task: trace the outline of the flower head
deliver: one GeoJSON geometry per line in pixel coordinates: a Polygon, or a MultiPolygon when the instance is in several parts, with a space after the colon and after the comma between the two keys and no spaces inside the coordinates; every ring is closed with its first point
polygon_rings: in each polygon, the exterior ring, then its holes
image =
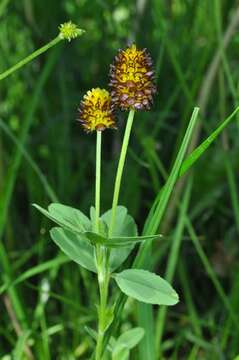
{"type": "Polygon", "coordinates": [[[59,36],[61,39],[65,39],[69,41],[70,41],[83,34],[84,32],[85,31],[79,28],[78,27],[78,26],[70,21],[64,23],[59,26],[59,30],[60,30],[59,36]]]}
{"type": "Polygon", "coordinates": [[[106,89],[94,88],[92,90],[88,91],[81,102],[79,110],[80,117],[79,120],[82,124],[84,128],[88,133],[95,130],[102,131],[108,128],[116,128],[114,119],[113,110],[111,103],[111,98],[109,93],[106,89]]]}
{"type": "Polygon", "coordinates": [[[154,72],[152,68],[152,60],[146,49],[141,50],[137,49],[135,43],[123,50],[119,50],[113,65],[111,65],[110,76],[110,82],[112,101],[115,106],[119,106],[123,110],[131,109],[140,110],[150,109],[153,99],[153,95],[156,91],[156,87],[153,81],[154,77],[154,72]]]}

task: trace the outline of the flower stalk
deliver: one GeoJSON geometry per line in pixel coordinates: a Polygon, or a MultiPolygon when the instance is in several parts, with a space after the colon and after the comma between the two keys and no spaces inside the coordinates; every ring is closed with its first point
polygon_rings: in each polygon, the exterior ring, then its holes
{"type": "Polygon", "coordinates": [[[59,28],[60,32],[59,33],[55,38],[45,45],[35,51],[20,61],[16,64],[0,74],[0,81],[4,79],[13,73],[45,52],[56,45],[63,40],[67,40],[69,41],[81,35],[85,32],[84,30],[80,29],[74,24],[71,22],[66,22],[68,23],[61,24],[59,28]]]}
{"type": "Polygon", "coordinates": [[[110,274],[109,265],[108,265],[106,248],[100,245],[97,249],[97,261],[98,279],[100,299],[100,303],[98,309],[98,332],[96,349],[96,353],[95,360],[101,360],[103,349],[104,338],[108,325],[108,305],[107,307],[108,299],[108,293],[110,274]]]}
{"type": "MultiPolygon", "coordinates": [[[[113,110],[111,106],[111,98],[109,93],[107,90],[98,88],[93,88],[85,94],[80,104],[79,113],[79,119],[85,131],[88,133],[96,131],[96,146],[95,189],[95,218],[93,224],[93,228],[96,233],[100,234],[101,230],[100,225],[101,176],[101,155],[102,135],[102,131],[108,128],[115,128],[115,124],[113,110]]],[[[98,360],[102,359],[104,336],[110,321],[110,310],[107,305],[108,301],[108,292],[110,275],[109,256],[109,251],[103,246],[96,244],[95,251],[95,255],[97,270],[99,293],[98,320],[98,332],[95,359],[98,360]]]]}
{"type": "Polygon", "coordinates": [[[113,236],[113,231],[115,222],[116,210],[118,203],[122,177],[125,162],[129,141],[129,140],[132,128],[134,118],[135,110],[131,109],[128,116],[123,142],[119,161],[117,171],[114,188],[114,191],[112,205],[112,213],[110,226],[109,231],[109,237],[113,236]]]}
{"type": "MultiPolygon", "coordinates": [[[[102,353],[103,349],[104,335],[107,328],[107,324],[108,320],[107,313],[108,289],[109,285],[110,273],[108,258],[108,252],[105,247],[100,245],[96,245],[96,254],[97,270],[99,291],[100,299],[100,303],[98,307],[98,333],[96,351],[96,355],[95,359],[100,360],[102,353]]],[[[101,173],[101,153],[102,131],[97,131],[96,150],[96,164],[95,203],[95,231],[100,234],[100,195],[101,173]]]]}
{"type": "Polygon", "coordinates": [[[100,195],[101,175],[101,149],[102,137],[102,133],[101,131],[97,131],[96,134],[96,168],[95,187],[95,230],[98,234],[99,232],[99,227],[100,209],[100,195]]]}
{"type": "MultiPolygon", "coordinates": [[[[97,266],[98,280],[100,299],[100,303],[98,309],[98,334],[96,350],[96,360],[102,359],[101,358],[103,347],[104,334],[107,322],[107,300],[108,296],[109,276],[109,271],[107,261],[107,253],[106,248],[100,245],[96,245],[96,258],[97,266]]],[[[96,166],[95,189],[95,232],[100,234],[100,196],[101,174],[101,153],[102,135],[102,131],[98,130],[96,132],[96,166]]]]}

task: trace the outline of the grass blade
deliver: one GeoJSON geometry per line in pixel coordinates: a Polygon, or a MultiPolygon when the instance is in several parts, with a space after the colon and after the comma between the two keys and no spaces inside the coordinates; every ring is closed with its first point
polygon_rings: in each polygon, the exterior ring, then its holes
{"type": "Polygon", "coordinates": [[[59,266],[65,263],[67,263],[71,261],[68,257],[60,255],[54,259],[41,263],[27,270],[18,277],[11,283],[8,283],[4,285],[0,288],[0,294],[12,287],[34,276],[51,269],[59,266]]]}
{"type": "MultiPolygon", "coordinates": [[[[197,117],[199,112],[199,108],[195,108],[192,115],[186,132],[180,148],[174,164],[171,172],[165,185],[162,190],[158,195],[155,201],[154,209],[154,213],[152,215],[148,220],[146,227],[144,228],[143,235],[148,235],[155,234],[158,229],[163,216],[171,194],[178,177],[179,171],[183,161],[186,151],[188,145],[193,132],[194,127],[196,123],[197,117]]],[[[148,244],[143,244],[140,249],[140,253],[137,257],[135,263],[134,262],[135,267],[142,267],[144,260],[144,248],[147,248],[148,244]]]]}
{"type": "Polygon", "coordinates": [[[210,135],[210,136],[197,147],[185,160],[182,165],[180,169],[179,175],[180,177],[186,173],[192,166],[202,155],[212,143],[224,129],[231,121],[239,111],[239,107],[237,107],[233,112],[233,113],[228,116],[210,135]]]}
{"type": "MultiPolygon", "coordinates": [[[[190,181],[187,186],[182,202],[182,205],[180,209],[179,217],[175,232],[174,241],[172,242],[166,269],[165,278],[170,284],[173,281],[180,250],[181,243],[185,226],[185,219],[189,203],[192,186],[192,181],[190,181]]],[[[167,307],[161,306],[158,311],[157,317],[156,330],[156,336],[155,336],[157,347],[157,353],[161,355],[161,344],[164,328],[167,312],[167,307]]]]}

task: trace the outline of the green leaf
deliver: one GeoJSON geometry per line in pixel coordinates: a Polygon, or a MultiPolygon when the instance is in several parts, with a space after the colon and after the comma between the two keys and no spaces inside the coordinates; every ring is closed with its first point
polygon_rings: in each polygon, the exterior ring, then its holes
{"type": "Polygon", "coordinates": [[[151,241],[156,240],[162,237],[161,233],[157,235],[140,236],[130,237],[115,237],[108,239],[108,240],[105,245],[106,247],[110,247],[115,248],[129,246],[138,243],[146,241],[151,241]]]}
{"type": "Polygon", "coordinates": [[[88,231],[83,233],[86,238],[94,245],[98,244],[103,245],[107,244],[107,238],[104,237],[99,234],[96,234],[98,233],[88,231]]]}
{"type": "Polygon", "coordinates": [[[28,279],[42,273],[43,272],[56,268],[70,261],[69,258],[62,254],[60,254],[60,255],[51,260],[49,260],[45,262],[40,262],[40,264],[33,267],[31,267],[24,272],[19,275],[19,277],[15,278],[13,282],[7,283],[0,287],[0,295],[9,288],[27,280],[28,279]]]}
{"type": "MultiPolygon", "coordinates": [[[[97,342],[98,335],[96,331],[90,327],[88,326],[84,326],[84,328],[91,338],[96,342],[97,342]]],[[[110,352],[112,352],[116,342],[114,338],[115,337],[110,337],[109,342],[107,346],[107,350],[110,352]]]]}
{"type": "MultiPolygon", "coordinates": [[[[106,223],[102,219],[101,217],[99,220],[99,232],[101,236],[102,234],[102,236],[107,238],[108,234],[108,227],[106,223]]],[[[95,207],[91,206],[90,211],[90,217],[92,225],[92,229],[94,229],[95,221],[95,207]]]]}
{"type": "Polygon", "coordinates": [[[83,234],[79,235],[65,229],[59,227],[55,227],[50,230],[50,234],[52,239],[69,258],[90,271],[97,272],[94,255],[94,247],[90,244],[89,244],[87,240],[83,234]]]}
{"type": "Polygon", "coordinates": [[[89,219],[79,210],[62,204],[57,203],[53,203],[48,206],[48,211],[36,204],[32,205],[51,220],[61,226],[78,234],[80,234],[85,231],[91,230],[91,223],[89,219]]]}
{"type": "Polygon", "coordinates": [[[129,359],[130,351],[126,348],[120,348],[119,350],[115,351],[112,355],[112,360],[127,360],[129,359]]]}
{"type": "Polygon", "coordinates": [[[140,327],[136,327],[125,332],[117,339],[114,349],[114,351],[116,351],[120,348],[124,348],[122,347],[129,349],[129,350],[133,348],[140,342],[144,335],[144,329],[140,327]]]}
{"type": "MultiPolygon", "coordinates": [[[[117,206],[116,211],[116,218],[115,225],[114,227],[112,236],[136,236],[137,234],[137,228],[136,224],[134,220],[128,213],[128,209],[122,206],[117,206]]],[[[109,229],[111,218],[112,210],[110,209],[101,216],[101,219],[105,222],[109,229]]]]}
{"type": "Polygon", "coordinates": [[[233,113],[228,116],[210,135],[206,140],[205,140],[184,160],[180,169],[179,176],[181,176],[191,168],[192,166],[203,154],[212,143],[224,129],[235,116],[238,112],[239,111],[239,107],[237,107],[233,112],[233,113]]]}
{"type": "Polygon", "coordinates": [[[151,235],[145,236],[125,237],[119,237],[107,238],[93,232],[85,232],[84,234],[87,238],[93,245],[98,244],[102,245],[109,248],[119,248],[128,247],[147,240],[151,241],[154,240],[158,239],[163,236],[161,235],[151,235]]]}
{"type": "Polygon", "coordinates": [[[93,340],[97,342],[97,339],[98,335],[96,331],[90,327],[88,326],[84,326],[84,328],[86,331],[90,336],[93,340]]]}
{"type": "MultiPolygon", "coordinates": [[[[165,185],[162,189],[158,194],[151,209],[146,221],[143,232],[145,235],[154,234],[157,230],[164,214],[175,184],[177,180],[180,169],[189,143],[195,126],[199,110],[199,108],[194,108],[194,110],[178,153],[171,171],[169,176],[165,185]]],[[[137,267],[143,267],[145,253],[147,252],[147,245],[143,244],[140,255],[137,258],[135,262],[137,267]]]]}
{"type": "MultiPolygon", "coordinates": [[[[128,214],[128,210],[122,206],[117,206],[116,212],[115,227],[114,226],[113,236],[132,237],[137,236],[137,227],[135,222],[133,218],[128,214]]],[[[127,258],[134,247],[135,246],[131,246],[120,249],[112,249],[110,256],[110,264],[111,270],[117,269],[127,258]]],[[[109,210],[100,217],[106,224],[109,229],[111,218],[111,210],[109,210]]]]}
{"type": "Polygon", "coordinates": [[[107,307],[106,311],[105,312],[105,325],[104,329],[101,329],[105,332],[111,324],[114,318],[114,306],[110,306],[112,307],[107,307]]]}
{"type": "Polygon", "coordinates": [[[159,276],[155,274],[148,271],[137,269],[129,269],[117,274],[112,275],[116,281],[122,292],[131,297],[143,302],[151,304],[166,305],[175,305],[178,301],[178,295],[168,282],[163,279],[159,276]]]}
{"type": "Polygon", "coordinates": [[[29,330],[25,330],[18,339],[16,346],[13,352],[13,359],[17,360],[18,359],[23,359],[24,357],[24,353],[26,349],[26,344],[29,337],[31,333],[29,330]]]}

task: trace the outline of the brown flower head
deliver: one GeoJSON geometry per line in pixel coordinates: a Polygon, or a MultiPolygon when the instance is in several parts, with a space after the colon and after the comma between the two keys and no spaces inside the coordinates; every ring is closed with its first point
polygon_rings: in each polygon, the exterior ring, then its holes
{"type": "Polygon", "coordinates": [[[135,43],[123,50],[120,50],[115,58],[114,63],[111,67],[110,72],[110,82],[112,101],[113,105],[119,107],[123,110],[133,109],[138,110],[149,110],[153,101],[153,96],[156,91],[156,87],[154,83],[154,72],[152,68],[152,60],[146,49],[141,50],[137,49],[135,43]]]}
{"type": "Polygon", "coordinates": [[[86,95],[84,95],[83,99],[80,104],[79,112],[80,116],[79,120],[84,128],[87,132],[91,132],[95,130],[102,131],[108,128],[116,128],[115,124],[112,105],[111,104],[111,98],[109,93],[106,89],[94,88],[88,91],[86,95]]]}

